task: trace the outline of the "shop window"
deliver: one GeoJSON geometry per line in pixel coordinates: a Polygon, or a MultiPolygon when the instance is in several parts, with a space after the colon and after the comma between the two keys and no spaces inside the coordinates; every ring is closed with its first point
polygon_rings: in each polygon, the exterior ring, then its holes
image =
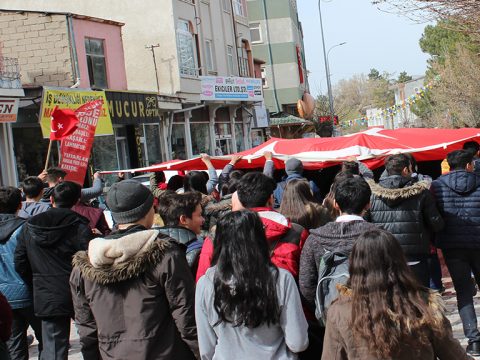
{"type": "Polygon", "coordinates": [[[184,160],[187,159],[186,149],[185,130],[185,124],[174,123],[172,127],[172,134],[171,138],[172,146],[172,159],[180,159],[184,160]]]}
{"type": "Polygon", "coordinates": [[[190,21],[183,20],[179,19],[177,27],[177,46],[179,61],[180,71],[180,75],[196,77],[198,75],[197,72],[196,49],[194,37],[190,21]]]}
{"type": "Polygon", "coordinates": [[[90,86],[104,89],[108,88],[107,75],[105,56],[104,47],[104,40],[99,39],[85,38],[85,44],[86,56],[90,86]]]}
{"type": "Polygon", "coordinates": [[[261,26],[259,22],[255,22],[257,23],[250,23],[250,31],[251,39],[252,43],[261,43],[263,42],[262,37],[261,26]]]}
{"type": "Polygon", "coordinates": [[[215,71],[215,58],[214,53],[213,44],[211,40],[205,40],[205,52],[207,69],[210,73],[211,72],[215,71]]]}
{"type": "Polygon", "coordinates": [[[204,153],[211,154],[210,141],[209,127],[209,123],[190,123],[192,150],[193,155],[198,155],[204,153]]]}
{"type": "MultiPolygon", "coordinates": [[[[107,136],[97,136],[95,137],[92,149],[92,157],[93,165],[95,170],[119,170],[118,158],[114,155],[117,153],[115,136],[111,135],[107,136]]],[[[113,183],[116,179],[116,175],[107,175],[105,179],[108,185],[113,183]]]]}
{"type": "Polygon", "coordinates": [[[215,123],[215,127],[216,147],[214,154],[216,156],[226,155],[232,153],[232,138],[231,127],[230,123],[215,123]]]}
{"type": "Polygon", "coordinates": [[[244,131],[243,124],[241,123],[235,123],[235,132],[237,151],[238,152],[242,151],[246,149],[244,141],[244,131]]]}
{"type": "Polygon", "coordinates": [[[159,125],[155,124],[144,124],[144,131],[147,150],[148,160],[148,165],[160,163],[163,161],[162,156],[161,144],[160,135],[160,130],[159,125]]]}

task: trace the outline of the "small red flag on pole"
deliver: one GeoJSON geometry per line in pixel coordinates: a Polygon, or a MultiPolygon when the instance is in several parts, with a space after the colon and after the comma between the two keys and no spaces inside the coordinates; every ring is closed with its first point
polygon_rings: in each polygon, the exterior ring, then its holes
{"type": "Polygon", "coordinates": [[[76,115],[74,110],[68,109],[60,109],[56,106],[52,113],[51,121],[51,125],[50,140],[61,140],[66,137],[72,134],[76,129],[79,121],[76,115]]]}
{"type": "Polygon", "coordinates": [[[57,105],[52,113],[51,120],[50,142],[49,143],[45,165],[45,170],[47,169],[51,151],[52,140],[61,140],[67,137],[73,133],[76,129],[79,121],[76,115],[74,110],[68,109],[59,109],[57,105]]]}

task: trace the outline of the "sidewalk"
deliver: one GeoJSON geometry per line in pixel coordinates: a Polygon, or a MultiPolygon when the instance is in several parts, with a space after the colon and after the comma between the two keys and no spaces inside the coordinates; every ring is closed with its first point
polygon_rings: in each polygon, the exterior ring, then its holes
{"type": "MultiPolygon", "coordinates": [[[[444,285],[447,289],[443,296],[446,306],[447,316],[451,323],[455,337],[459,339],[462,345],[466,348],[467,341],[464,337],[462,328],[462,324],[457,310],[455,293],[450,278],[443,278],[444,285]]],[[[72,321],[70,344],[71,342],[71,348],[69,352],[69,360],[83,360],[80,350],[79,338],[74,325],[72,321]]],[[[38,359],[37,343],[36,340],[30,348],[30,359],[38,359]]],[[[480,316],[480,290],[475,297],[475,307],[477,316],[480,316]]],[[[480,356],[476,359],[480,360],[480,356]]]]}

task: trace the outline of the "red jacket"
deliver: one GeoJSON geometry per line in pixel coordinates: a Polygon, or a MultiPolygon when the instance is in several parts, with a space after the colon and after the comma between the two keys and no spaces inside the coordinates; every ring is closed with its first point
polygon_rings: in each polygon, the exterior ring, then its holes
{"type": "MultiPolygon", "coordinates": [[[[263,222],[266,233],[267,240],[271,249],[273,248],[273,253],[271,257],[272,262],[278,267],[288,270],[298,280],[298,275],[301,250],[305,241],[308,236],[308,231],[299,225],[291,223],[286,217],[270,208],[254,208],[249,210],[257,212],[263,222]]],[[[199,264],[196,277],[197,282],[210,266],[214,249],[212,240],[208,236],[204,241],[199,260],[199,264]]]]}

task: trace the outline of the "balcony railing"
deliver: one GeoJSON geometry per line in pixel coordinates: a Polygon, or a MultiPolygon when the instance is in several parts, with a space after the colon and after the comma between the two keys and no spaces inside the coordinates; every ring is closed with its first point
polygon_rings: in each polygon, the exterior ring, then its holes
{"type": "Polygon", "coordinates": [[[20,79],[21,77],[19,69],[18,60],[17,58],[12,58],[0,56],[0,88],[18,89],[22,87],[20,79]]]}

